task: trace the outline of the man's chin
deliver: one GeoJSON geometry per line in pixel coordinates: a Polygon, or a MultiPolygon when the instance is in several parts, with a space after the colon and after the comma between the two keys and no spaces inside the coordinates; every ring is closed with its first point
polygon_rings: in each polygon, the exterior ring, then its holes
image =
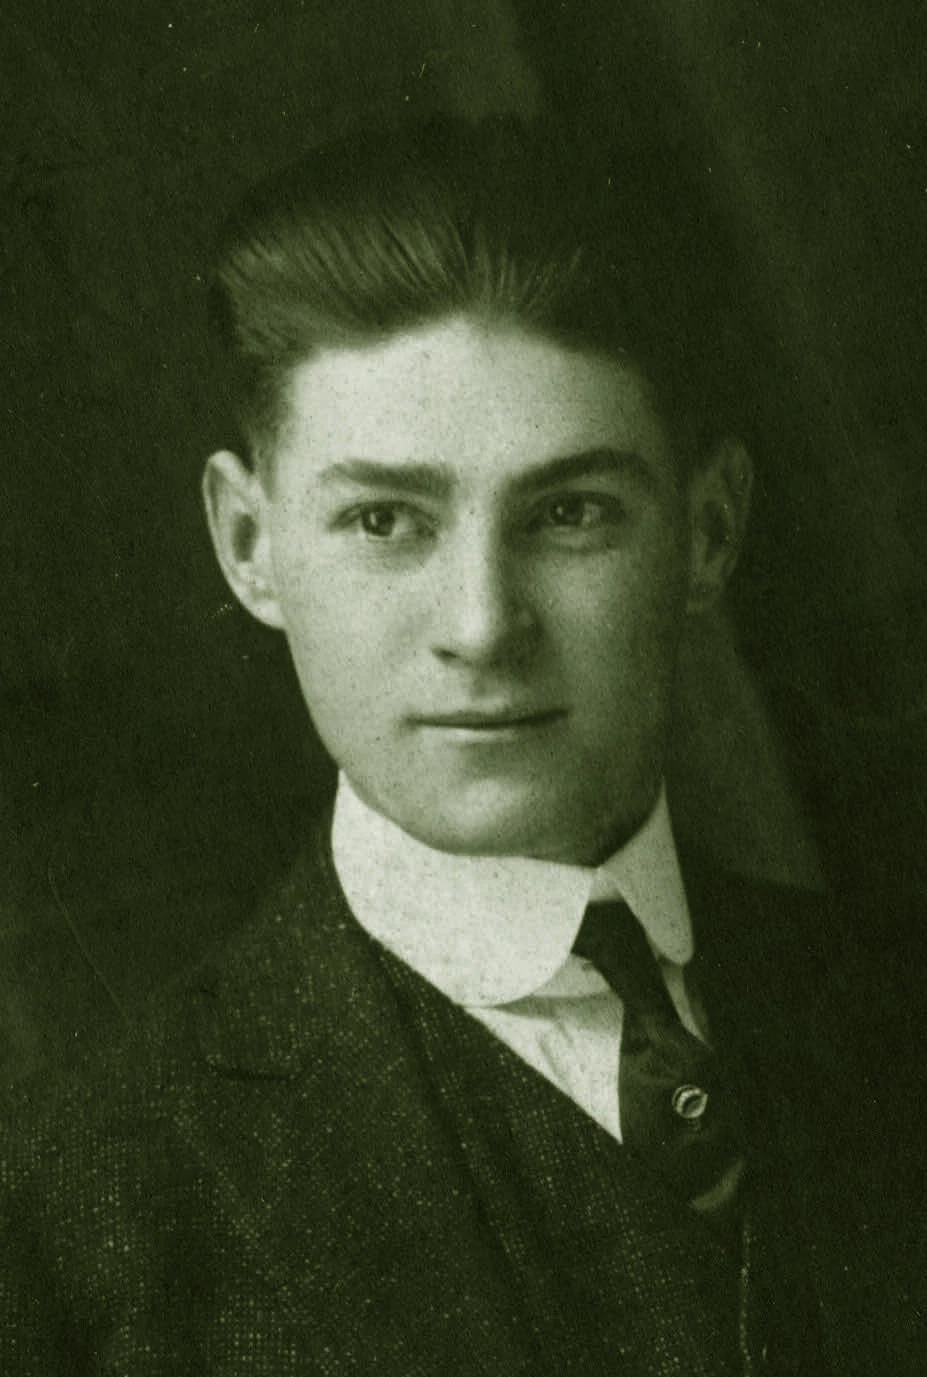
{"type": "Polygon", "coordinates": [[[584,864],[589,841],[571,835],[576,814],[575,810],[552,808],[548,811],[539,809],[535,798],[531,809],[508,802],[503,806],[497,799],[492,806],[429,809],[400,825],[418,840],[434,849],[458,855],[489,856],[513,856],[578,864],[584,864]]]}

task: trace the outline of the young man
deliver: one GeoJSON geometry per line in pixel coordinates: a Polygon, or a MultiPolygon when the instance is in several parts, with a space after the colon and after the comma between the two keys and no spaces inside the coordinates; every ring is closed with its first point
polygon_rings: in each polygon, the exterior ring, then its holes
{"type": "Polygon", "coordinates": [[[913,1307],[895,1274],[876,1292],[883,1263],[875,1199],[884,1182],[861,1152],[833,1071],[849,1074],[845,1030],[828,1005],[827,929],[816,898],[737,883],[676,852],[663,773],[683,628],[720,599],[743,541],[751,487],[750,459],[728,426],[721,324],[692,280],[695,228],[662,212],[651,170],[603,166],[589,175],[539,134],[438,125],[328,146],[253,195],[228,226],[216,274],[216,304],[240,403],[242,446],[212,455],[203,484],[214,547],[233,591],[258,619],[285,632],[314,726],[341,771],[335,805],[263,917],[168,1001],[160,1022],[72,1088],[23,1139],[9,1172],[0,1343],[9,1372],[282,1374],[863,1373],[914,1371],[913,1307]]]}

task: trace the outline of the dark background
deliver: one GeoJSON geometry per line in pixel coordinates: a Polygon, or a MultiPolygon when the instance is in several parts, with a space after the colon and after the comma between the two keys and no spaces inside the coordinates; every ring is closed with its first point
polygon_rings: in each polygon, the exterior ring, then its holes
{"type": "Polygon", "coordinates": [[[74,1054],[239,920],[296,841],[307,809],[326,795],[331,774],[307,732],[282,644],[230,605],[209,551],[197,490],[203,457],[229,434],[217,405],[204,328],[204,274],[216,225],[239,191],[321,135],[363,118],[441,106],[462,111],[568,109],[594,137],[643,123],[693,144],[741,249],[745,297],[769,348],[762,458],[771,476],[739,612],[743,643],[782,719],[800,767],[809,723],[817,746],[804,788],[828,799],[834,836],[864,827],[866,857],[889,874],[924,883],[927,630],[927,484],[924,467],[927,294],[927,31],[920,2],[702,0],[700,5],[421,0],[199,0],[6,0],[0,20],[0,752],[0,1068],[14,1078],[46,1060],[68,1065],[74,1054]]]}

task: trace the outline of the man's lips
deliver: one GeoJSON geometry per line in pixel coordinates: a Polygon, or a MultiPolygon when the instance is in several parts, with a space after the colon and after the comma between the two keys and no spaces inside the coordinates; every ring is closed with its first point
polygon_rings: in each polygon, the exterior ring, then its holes
{"type": "Polygon", "coordinates": [[[488,732],[509,729],[537,727],[547,725],[566,715],[564,709],[527,709],[501,708],[496,710],[485,710],[464,709],[432,714],[421,714],[413,717],[412,721],[416,726],[488,732]]]}

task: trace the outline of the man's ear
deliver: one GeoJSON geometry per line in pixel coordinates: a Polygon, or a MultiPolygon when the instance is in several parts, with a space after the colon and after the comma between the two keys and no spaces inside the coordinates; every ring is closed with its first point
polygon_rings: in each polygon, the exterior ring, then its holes
{"type": "Polygon", "coordinates": [[[705,611],[716,603],[721,596],[738,562],[746,531],[753,481],[752,463],[744,446],[734,439],[725,439],[715,449],[708,460],[702,462],[691,476],[689,484],[690,557],[688,611],[695,613],[705,611]]]}
{"type": "Polygon", "coordinates": [[[284,625],[277,599],[270,538],[268,500],[264,486],[258,474],[247,467],[241,458],[231,451],[217,451],[207,460],[202,487],[210,533],[221,569],[232,591],[245,608],[264,624],[279,629],[284,625]]]}

